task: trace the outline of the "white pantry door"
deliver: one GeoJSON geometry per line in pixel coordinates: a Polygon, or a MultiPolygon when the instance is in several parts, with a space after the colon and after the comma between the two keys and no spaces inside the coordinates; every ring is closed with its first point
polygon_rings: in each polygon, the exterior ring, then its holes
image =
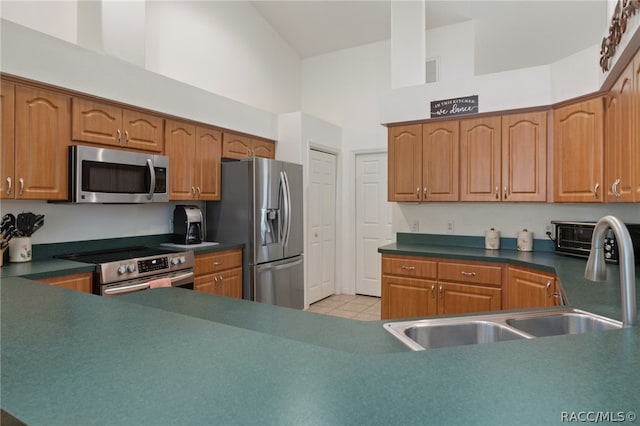
{"type": "Polygon", "coordinates": [[[335,155],[313,150],[311,149],[309,167],[310,183],[308,203],[308,248],[305,260],[308,265],[308,303],[310,304],[334,294],[335,288],[336,226],[336,183],[337,159],[335,155]]]}
{"type": "Polygon", "coordinates": [[[387,153],[356,154],[356,294],[381,297],[381,272],[380,255],[377,251],[378,247],[392,242],[391,231],[391,204],[387,200],[387,153]]]}

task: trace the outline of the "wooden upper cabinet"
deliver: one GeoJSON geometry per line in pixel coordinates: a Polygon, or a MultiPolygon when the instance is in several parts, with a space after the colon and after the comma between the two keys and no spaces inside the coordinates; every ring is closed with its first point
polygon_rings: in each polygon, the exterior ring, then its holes
{"type": "Polygon", "coordinates": [[[147,151],[162,152],[164,148],[163,137],[163,121],[161,117],[104,103],[81,98],[73,98],[72,115],[72,140],[147,151]]]}
{"type": "Polygon", "coordinates": [[[422,201],[459,201],[459,121],[445,121],[434,123],[425,124],[421,127],[423,131],[422,142],[422,201]]]}
{"type": "Polygon", "coordinates": [[[196,126],[196,144],[195,149],[196,155],[195,170],[196,168],[195,179],[198,189],[198,199],[203,200],[220,200],[221,153],[222,143],[222,132],[218,130],[201,126],[196,126]]]}
{"type": "Polygon", "coordinates": [[[508,115],[502,116],[502,201],[508,201],[539,202],[546,201],[547,197],[547,112],[539,112],[508,115]]]}
{"type": "Polygon", "coordinates": [[[255,156],[258,157],[273,159],[275,158],[275,143],[271,141],[257,139],[232,133],[223,132],[222,158],[241,159],[255,156]]]}
{"type": "Polygon", "coordinates": [[[499,201],[501,197],[501,119],[499,116],[460,120],[460,197],[462,201],[499,201]]]}
{"type": "Polygon", "coordinates": [[[167,119],[165,129],[165,151],[170,160],[171,167],[169,200],[220,200],[220,169],[222,136],[219,130],[203,126],[198,126],[185,122],[167,119]]]}
{"type": "Polygon", "coordinates": [[[16,199],[63,200],[68,199],[68,147],[70,143],[70,97],[59,93],[26,86],[16,85],[15,96],[15,163],[13,186],[16,199]]]}
{"type": "Polygon", "coordinates": [[[0,185],[0,198],[14,198],[15,196],[15,154],[14,131],[15,99],[15,85],[2,80],[0,88],[1,130],[0,163],[1,180],[0,185]]]}
{"type": "MultiPolygon", "coordinates": [[[[633,108],[632,120],[633,132],[633,141],[635,141],[635,151],[634,156],[636,165],[640,164],[640,138],[640,49],[634,58],[634,77],[633,108]]],[[[635,180],[634,197],[635,201],[640,202],[640,167],[636,166],[635,169],[635,180]]]]}
{"type": "Polygon", "coordinates": [[[607,202],[635,202],[636,176],[639,163],[635,157],[636,146],[640,143],[638,139],[634,139],[633,115],[634,75],[633,62],[626,69],[605,98],[605,193],[607,202]]]}
{"type": "Polygon", "coordinates": [[[170,200],[192,200],[196,198],[197,193],[195,175],[196,169],[195,165],[196,157],[196,132],[195,125],[180,121],[167,119],[165,122],[165,152],[169,159],[171,167],[170,174],[170,187],[169,196],[170,200]]]}
{"type": "Polygon", "coordinates": [[[422,142],[423,134],[421,124],[390,127],[388,130],[388,201],[420,201],[422,192],[422,142]]]}
{"type": "Polygon", "coordinates": [[[252,139],[252,152],[253,156],[258,157],[271,159],[275,159],[275,143],[272,141],[260,140],[256,139],[252,139]]]}
{"type": "Polygon", "coordinates": [[[603,120],[603,102],[600,97],[563,107],[554,110],[554,172],[554,202],[584,202],[595,203],[602,202],[604,198],[603,179],[603,143],[604,139],[603,120]]]}

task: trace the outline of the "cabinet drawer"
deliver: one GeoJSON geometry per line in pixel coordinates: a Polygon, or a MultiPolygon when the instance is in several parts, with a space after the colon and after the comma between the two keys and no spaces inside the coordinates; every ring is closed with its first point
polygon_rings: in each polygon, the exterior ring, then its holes
{"type": "Polygon", "coordinates": [[[413,277],[430,278],[437,278],[437,262],[433,260],[421,259],[421,258],[390,255],[382,255],[382,273],[385,274],[413,277]]]}
{"type": "Polygon", "coordinates": [[[195,265],[194,272],[196,276],[229,269],[242,266],[242,250],[238,249],[239,250],[233,250],[221,252],[198,255],[195,258],[195,265]]]}
{"type": "Polygon", "coordinates": [[[450,262],[440,261],[438,267],[438,280],[494,285],[500,286],[502,281],[502,266],[489,265],[482,263],[464,262],[466,263],[450,262]]]}

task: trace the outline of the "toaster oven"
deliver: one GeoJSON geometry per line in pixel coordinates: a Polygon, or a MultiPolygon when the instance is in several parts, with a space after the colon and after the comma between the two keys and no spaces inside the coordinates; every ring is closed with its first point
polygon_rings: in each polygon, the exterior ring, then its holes
{"type": "MultiPolygon", "coordinates": [[[[555,249],[557,254],[587,258],[591,251],[591,245],[592,237],[596,222],[562,221],[551,221],[555,226],[555,249]]],[[[616,237],[613,232],[609,228],[604,240],[604,247],[605,261],[612,263],[619,263],[619,255],[616,237]]],[[[640,263],[640,224],[625,224],[630,234],[634,250],[635,262],[640,263]]]]}

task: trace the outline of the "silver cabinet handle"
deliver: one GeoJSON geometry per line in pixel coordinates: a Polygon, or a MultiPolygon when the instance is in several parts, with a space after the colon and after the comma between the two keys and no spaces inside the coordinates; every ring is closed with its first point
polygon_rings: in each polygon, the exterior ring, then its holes
{"type": "Polygon", "coordinates": [[[476,272],[471,272],[461,271],[461,274],[465,276],[474,277],[477,275],[476,272]]]}
{"type": "Polygon", "coordinates": [[[128,131],[123,132],[125,133],[125,145],[128,145],[129,143],[129,135],[128,131]]]}
{"type": "Polygon", "coordinates": [[[499,188],[497,185],[495,188],[495,198],[498,199],[499,199],[499,188]]]}
{"type": "Polygon", "coordinates": [[[441,297],[443,292],[443,287],[441,284],[439,287],[439,293],[441,297]]]}
{"type": "Polygon", "coordinates": [[[426,185],[423,189],[423,198],[426,199],[427,197],[427,189],[426,185]]]}
{"type": "Polygon", "coordinates": [[[504,186],[504,199],[507,199],[508,197],[508,190],[507,186],[504,186]]]}
{"type": "Polygon", "coordinates": [[[197,196],[200,197],[202,192],[200,186],[197,186],[196,188],[197,192],[197,196]]]}
{"type": "Polygon", "coordinates": [[[6,193],[7,195],[11,194],[12,188],[12,181],[11,177],[7,177],[6,179],[7,183],[7,188],[6,193]]]}
{"type": "Polygon", "coordinates": [[[615,197],[618,198],[622,195],[620,193],[618,190],[618,186],[621,182],[620,178],[616,179],[612,185],[611,189],[615,197]]]}
{"type": "Polygon", "coordinates": [[[545,287],[545,291],[547,295],[547,297],[551,297],[554,295],[549,293],[549,290],[551,286],[551,281],[548,281],[545,287]]]}
{"type": "Polygon", "coordinates": [[[20,187],[18,195],[23,195],[24,191],[24,180],[23,178],[19,178],[19,181],[20,187]]]}
{"type": "Polygon", "coordinates": [[[598,183],[596,183],[594,187],[594,196],[596,199],[600,197],[599,196],[598,192],[600,187],[600,184],[598,183]]]}
{"type": "Polygon", "coordinates": [[[432,296],[436,297],[435,296],[435,285],[432,285],[431,288],[431,292],[432,296]]]}
{"type": "Polygon", "coordinates": [[[416,189],[416,196],[419,200],[420,196],[420,189],[418,186],[416,189]]]}
{"type": "Polygon", "coordinates": [[[401,268],[401,269],[406,270],[415,270],[415,266],[407,266],[403,265],[401,268]]]}
{"type": "Polygon", "coordinates": [[[214,261],[213,264],[215,266],[220,266],[224,263],[221,261],[214,261]]]}
{"type": "Polygon", "coordinates": [[[191,192],[194,197],[196,193],[195,187],[193,185],[191,188],[191,192]]]}
{"type": "Polygon", "coordinates": [[[117,129],[116,136],[116,140],[117,144],[120,144],[121,142],[121,130],[119,129],[117,129]]]}
{"type": "Polygon", "coordinates": [[[218,277],[216,276],[214,276],[214,283],[218,283],[218,277]]]}

